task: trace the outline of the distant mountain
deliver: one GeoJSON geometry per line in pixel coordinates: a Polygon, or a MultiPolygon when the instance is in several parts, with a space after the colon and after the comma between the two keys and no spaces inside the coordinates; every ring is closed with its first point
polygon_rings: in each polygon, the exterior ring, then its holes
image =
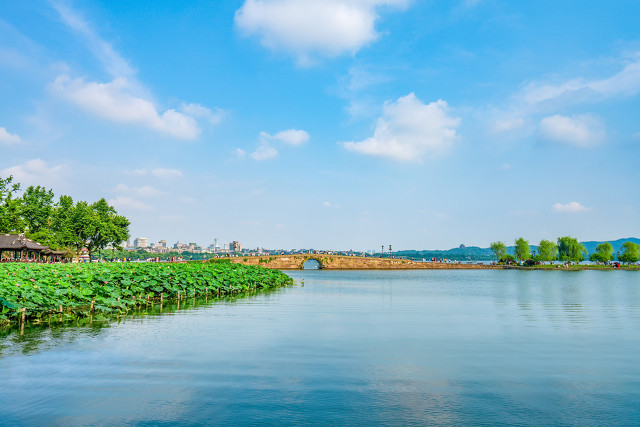
{"type": "MultiPolygon", "coordinates": [[[[621,247],[624,242],[629,241],[640,245],[640,239],[636,238],[625,238],[612,241],[608,241],[613,247],[615,253],[621,251],[621,247]]],[[[596,251],[596,247],[603,242],[595,241],[589,241],[585,242],[582,242],[589,253],[590,254],[596,251]]]]}
{"type": "MultiPolygon", "coordinates": [[[[407,250],[394,252],[393,255],[420,259],[443,258],[462,261],[467,260],[480,261],[495,260],[490,248],[473,247],[475,246],[467,247],[462,245],[459,247],[446,250],[407,250]]],[[[640,245],[640,239],[636,238],[624,238],[608,242],[612,244],[615,253],[621,251],[621,246],[625,241],[630,241],[640,245]]],[[[597,246],[604,241],[588,241],[583,243],[589,254],[595,252],[597,246]]],[[[514,246],[507,246],[507,253],[514,255],[514,246]]],[[[538,252],[538,245],[530,245],[531,250],[538,252]]]]}

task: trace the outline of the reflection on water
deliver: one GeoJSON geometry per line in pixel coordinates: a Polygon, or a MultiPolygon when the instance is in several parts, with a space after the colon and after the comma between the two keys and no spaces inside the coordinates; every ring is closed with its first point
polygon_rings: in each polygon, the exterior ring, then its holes
{"type": "Polygon", "coordinates": [[[70,342],[83,337],[94,337],[112,324],[119,325],[129,322],[139,322],[146,318],[157,316],[168,315],[181,311],[188,311],[205,308],[221,304],[230,304],[236,301],[281,291],[277,288],[273,289],[250,290],[220,297],[212,296],[193,297],[179,300],[168,299],[161,302],[153,301],[129,311],[125,314],[105,314],[97,313],[88,317],[79,316],[71,320],[60,315],[52,315],[43,321],[36,323],[20,323],[0,326],[0,358],[17,353],[27,355],[34,352],[46,350],[54,346],[70,342]]]}
{"type": "Polygon", "coordinates": [[[631,272],[462,271],[340,272],[323,270],[289,272],[296,279],[304,279],[306,285],[232,300],[182,301],[179,311],[176,306],[151,307],[147,312],[93,323],[13,331],[0,338],[0,373],[0,406],[4,424],[52,424],[75,425],[98,424],[320,424],[463,425],[636,424],[640,418],[640,337],[640,274],[631,272]]]}

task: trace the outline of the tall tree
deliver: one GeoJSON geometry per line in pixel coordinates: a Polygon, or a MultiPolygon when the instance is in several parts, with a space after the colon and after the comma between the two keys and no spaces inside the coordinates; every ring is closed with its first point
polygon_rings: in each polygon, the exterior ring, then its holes
{"type": "Polygon", "coordinates": [[[75,208],[73,200],[70,196],[62,195],[54,207],[52,215],[52,220],[51,229],[54,235],[55,242],[51,245],[57,248],[74,248],[74,235],[72,222],[75,208]]]}
{"type": "Polygon", "coordinates": [[[613,247],[610,242],[605,242],[600,244],[596,248],[596,252],[592,253],[589,257],[590,261],[605,262],[612,261],[614,257],[613,253],[614,251],[613,247]]]}
{"type": "Polygon", "coordinates": [[[501,261],[504,257],[506,254],[506,246],[503,242],[499,241],[498,241],[491,243],[490,248],[496,258],[497,261],[501,261]]]}
{"type": "Polygon", "coordinates": [[[557,244],[548,240],[541,240],[538,247],[538,255],[537,259],[541,261],[552,261],[557,259],[558,255],[558,248],[557,244]]]}
{"type": "Polygon", "coordinates": [[[521,237],[515,241],[515,257],[518,261],[522,261],[526,260],[530,258],[530,247],[528,241],[527,241],[521,237]]]}
{"type": "Polygon", "coordinates": [[[21,212],[27,233],[36,233],[46,228],[50,225],[51,215],[53,208],[53,191],[40,186],[29,186],[22,195],[22,207],[21,212]]]}
{"type": "Polygon", "coordinates": [[[585,246],[577,241],[577,239],[569,236],[566,236],[558,238],[558,245],[559,259],[563,261],[580,262],[584,260],[587,253],[585,246]]]}
{"type": "Polygon", "coordinates": [[[13,183],[13,177],[9,176],[8,178],[0,178],[0,233],[15,233],[24,231],[21,218],[21,203],[19,198],[15,198],[14,196],[20,189],[20,183],[13,183]]]}
{"type": "Polygon", "coordinates": [[[93,251],[97,250],[101,250],[110,245],[118,246],[125,240],[129,238],[128,227],[130,223],[125,217],[119,216],[114,208],[108,204],[104,198],[103,198],[91,205],[93,221],[92,233],[88,242],[88,248],[90,256],[93,251]]]}
{"type": "Polygon", "coordinates": [[[621,247],[623,253],[618,256],[618,260],[622,262],[630,263],[634,263],[639,261],[640,257],[640,249],[639,245],[630,241],[628,241],[623,243],[621,247]]]}

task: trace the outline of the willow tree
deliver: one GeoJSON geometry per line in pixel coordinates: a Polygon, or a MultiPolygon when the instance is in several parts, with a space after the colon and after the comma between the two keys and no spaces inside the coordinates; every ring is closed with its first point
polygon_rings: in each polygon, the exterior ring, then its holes
{"type": "Polygon", "coordinates": [[[614,256],[613,254],[614,250],[612,245],[608,242],[600,243],[596,248],[596,252],[595,252],[589,256],[590,261],[604,262],[608,262],[613,260],[614,256]]]}
{"type": "Polygon", "coordinates": [[[499,262],[505,257],[506,253],[506,246],[503,242],[499,241],[498,241],[491,243],[490,248],[496,258],[497,261],[499,262]]]}
{"type": "Polygon", "coordinates": [[[569,236],[566,236],[558,238],[558,243],[559,259],[563,261],[576,262],[580,262],[584,260],[587,253],[585,246],[577,241],[577,239],[569,236]]]}
{"type": "Polygon", "coordinates": [[[541,240],[538,247],[538,254],[537,259],[541,261],[552,261],[558,259],[558,248],[557,244],[548,240],[541,240]]]}
{"type": "Polygon", "coordinates": [[[521,237],[515,241],[515,257],[518,261],[522,261],[526,260],[530,258],[530,247],[528,241],[527,241],[521,237]]]}
{"type": "Polygon", "coordinates": [[[618,257],[618,261],[629,263],[634,263],[639,261],[640,257],[640,249],[639,245],[635,243],[630,241],[626,241],[621,245],[622,253],[618,257]]]}

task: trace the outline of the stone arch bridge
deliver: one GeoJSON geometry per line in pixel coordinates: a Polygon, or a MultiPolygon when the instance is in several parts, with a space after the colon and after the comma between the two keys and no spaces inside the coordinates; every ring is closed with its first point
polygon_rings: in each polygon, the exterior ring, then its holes
{"type": "Polygon", "coordinates": [[[431,262],[422,262],[403,259],[352,256],[320,254],[297,254],[295,255],[274,255],[239,257],[231,258],[231,262],[248,265],[257,265],[269,268],[283,270],[296,270],[303,269],[303,264],[308,260],[314,260],[318,262],[321,269],[346,270],[377,270],[426,269],[477,269],[500,268],[500,266],[431,262]]]}

